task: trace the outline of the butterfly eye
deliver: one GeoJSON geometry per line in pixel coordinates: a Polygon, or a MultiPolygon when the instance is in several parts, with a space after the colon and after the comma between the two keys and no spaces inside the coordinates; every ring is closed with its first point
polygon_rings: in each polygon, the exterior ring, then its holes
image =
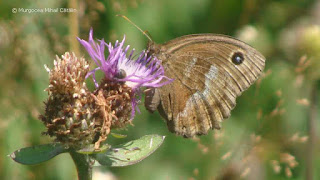
{"type": "Polygon", "coordinates": [[[122,79],[126,77],[126,72],[122,69],[120,69],[117,73],[115,77],[119,79],[122,79]]]}
{"type": "Polygon", "coordinates": [[[240,52],[235,52],[232,57],[232,62],[236,65],[237,65],[241,64],[244,60],[243,54],[240,52]]]}

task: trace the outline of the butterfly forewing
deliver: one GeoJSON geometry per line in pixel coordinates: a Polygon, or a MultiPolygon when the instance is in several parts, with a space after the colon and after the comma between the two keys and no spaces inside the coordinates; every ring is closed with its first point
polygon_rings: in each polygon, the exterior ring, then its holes
{"type": "Polygon", "coordinates": [[[237,97],[253,83],[259,76],[264,69],[265,61],[264,57],[257,51],[248,45],[238,40],[226,36],[207,34],[202,34],[198,35],[190,35],[181,37],[173,40],[163,45],[158,46],[159,48],[154,55],[161,60],[165,70],[165,75],[176,80],[172,83],[159,88],[161,103],[159,107],[162,115],[166,119],[169,130],[179,135],[190,137],[196,135],[207,134],[209,129],[220,129],[220,122],[224,119],[229,117],[231,111],[235,106],[237,97]]]}

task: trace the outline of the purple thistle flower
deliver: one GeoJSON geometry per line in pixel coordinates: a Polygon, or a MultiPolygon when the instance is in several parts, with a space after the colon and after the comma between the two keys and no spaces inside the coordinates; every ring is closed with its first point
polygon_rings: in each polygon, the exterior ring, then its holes
{"type": "Polygon", "coordinates": [[[140,99],[141,92],[140,89],[142,87],[153,87],[155,88],[160,87],[173,81],[174,80],[169,78],[164,75],[164,70],[160,62],[156,57],[152,56],[148,56],[146,51],[142,51],[136,60],[133,59],[134,48],[130,53],[127,58],[127,53],[129,49],[129,45],[124,48],[125,36],[120,43],[117,40],[113,47],[112,43],[107,44],[103,39],[96,42],[93,39],[93,31],[91,27],[89,35],[89,40],[87,41],[78,38],[79,42],[85,47],[87,51],[98,67],[91,71],[87,74],[86,78],[92,75],[96,87],[99,87],[95,77],[95,72],[99,70],[103,71],[107,80],[114,82],[125,82],[125,84],[133,90],[131,95],[133,100],[131,101],[132,107],[132,119],[135,113],[135,110],[140,99]],[[104,52],[106,47],[107,47],[109,54],[106,59],[104,52]]]}

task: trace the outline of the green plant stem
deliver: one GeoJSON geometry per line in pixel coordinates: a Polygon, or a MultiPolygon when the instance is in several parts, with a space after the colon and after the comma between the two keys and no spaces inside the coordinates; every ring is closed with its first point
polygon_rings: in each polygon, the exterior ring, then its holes
{"type": "Polygon", "coordinates": [[[313,174],[314,164],[313,166],[314,158],[314,151],[315,143],[316,133],[317,105],[317,84],[315,81],[311,86],[311,90],[310,99],[311,103],[310,104],[309,116],[308,123],[308,136],[309,136],[308,140],[306,158],[306,180],[312,180],[313,178],[313,174]]]}
{"type": "MultiPolygon", "coordinates": [[[[79,24],[78,15],[79,13],[75,12],[77,13],[69,13],[69,42],[71,51],[75,53],[78,57],[80,55],[79,42],[78,42],[76,37],[79,37],[79,24]]],[[[79,10],[78,1],[76,0],[69,0],[69,8],[73,8],[77,10],[77,11],[79,10]]]]}
{"type": "Polygon", "coordinates": [[[77,170],[78,178],[80,180],[91,180],[92,178],[92,165],[90,161],[90,159],[88,155],[81,154],[76,152],[73,150],[72,150],[69,152],[75,164],[77,170]]]}

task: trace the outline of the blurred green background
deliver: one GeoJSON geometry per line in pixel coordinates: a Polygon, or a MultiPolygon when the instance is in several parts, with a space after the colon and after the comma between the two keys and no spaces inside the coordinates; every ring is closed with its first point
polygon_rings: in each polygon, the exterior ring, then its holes
{"type": "MultiPolygon", "coordinates": [[[[128,17],[144,30],[148,31],[155,42],[162,43],[183,35],[197,33],[215,33],[231,35],[248,43],[260,51],[267,59],[265,73],[258,82],[237,99],[237,105],[229,119],[224,121],[221,131],[211,131],[208,135],[193,139],[185,139],[169,133],[164,122],[157,113],[151,114],[145,111],[142,103],[140,107],[141,113],[134,118],[134,126],[116,132],[129,135],[126,139],[119,140],[109,137],[108,142],[112,145],[138,138],[146,134],[160,134],[166,136],[164,144],[152,155],[138,164],[121,168],[96,168],[94,178],[99,179],[254,179],[306,179],[307,169],[314,169],[309,174],[315,179],[320,179],[319,134],[319,119],[310,118],[312,113],[320,115],[315,107],[319,86],[317,82],[320,76],[320,1],[312,0],[224,0],[107,0],[103,1],[89,0],[79,0],[75,12],[66,13],[58,12],[30,13],[19,11],[19,9],[67,8],[73,6],[72,2],[60,0],[30,1],[0,1],[0,156],[0,179],[76,179],[75,168],[69,155],[63,154],[47,162],[34,166],[26,166],[16,163],[7,156],[15,150],[24,147],[51,142],[51,138],[40,135],[45,129],[37,117],[44,111],[43,101],[47,98],[47,93],[43,91],[48,85],[48,75],[42,65],[46,64],[52,68],[55,56],[72,50],[71,41],[78,36],[87,40],[89,28],[93,26],[95,38],[113,42],[125,34],[127,39],[126,43],[139,50],[146,48],[147,38],[131,24],[116,15],[121,14],[128,17]],[[72,29],[79,27],[80,35],[73,33],[72,29]],[[316,129],[310,135],[308,123],[316,129]],[[313,160],[311,163],[307,161],[307,154],[313,160]],[[78,19],[78,23],[72,20],[72,16],[78,19]],[[314,137],[313,143],[309,143],[310,137],[314,137]],[[13,12],[12,8],[17,8],[17,13],[13,12]]],[[[86,51],[81,47],[78,55],[89,59],[86,51]]]]}

